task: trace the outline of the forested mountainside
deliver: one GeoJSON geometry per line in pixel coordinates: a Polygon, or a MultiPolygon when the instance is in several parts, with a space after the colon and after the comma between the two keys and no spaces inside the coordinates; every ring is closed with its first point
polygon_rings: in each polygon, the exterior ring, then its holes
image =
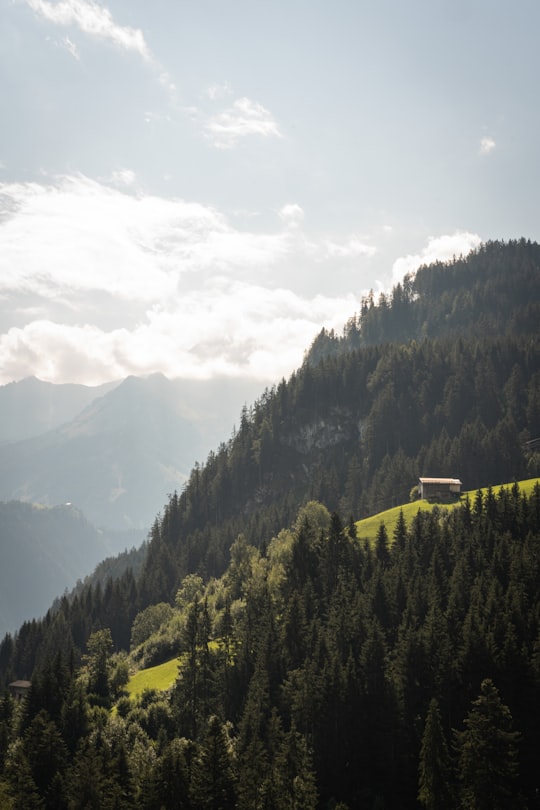
{"type": "MultiPolygon", "coordinates": [[[[525,493],[517,486],[481,493],[452,511],[419,512],[409,526],[402,519],[389,539],[383,524],[373,545],[358,542],[353,525],[345,528],[337,515],[314,501],[301,509],[291,529],[282,531],[259,550],[240,535],[232,545],[231,561],[223,577],[206,582],[195,574],[184,578],[173,602],[151,605],[133,617],[130,656],[114,653],[110,625],[95,624],[81,669],[74,663],[72,644],[85,638],[65,600],[49,623],[57,641],[33,675],[31,690],[22,706],[6,696],[0,704],[0,794],[5,808],[96,808],[285,810],[407,808],[534,808],[539,806],[540,700],[540,485],[525,493]],[[169,692],[146,690],[136,699],[122,695],[130,666],[152,663],[178,655],[178,677],[169,692]]],[[[98,599],[76,598],[78,617],[91,625],[98,599]]],[[[4,642],[0,654],[4,663],[10,651],[4,642]]]]}
{"type": "Polygon", "coordinates": [[[310,348],[308,360],[315,362],[323,356],[359,347],[392,341],[402,342],[446,337],[474,339],[498,336],[514,336],[537,333],[540,320],[540,245],[522,239],[508,243],[498,242],[485,243],[467,256],[445,263],[439,262],[421,267],[416,273],[406,275],[403,281],[395,285],[390,295],[381,293],[376,302],[372,292],[362,300],[360,312],[349,319],[341,336],[323,329],[310,348]]]}
{"type": "Polygon", "coordinates": [[[473,774],[478,764],[464,766],[471,743],[466,734],[485,707],[508,747],[508,761],[524,766],[518,792],[514,791],[515,769],[500,762],[502,793],[488,806],[503,807],[521,791],[533,808],[537,787],[531,764],[539,749],[526,699],[538,705],[538,617],[536,585],[538,578],[538,494],[481,497],[452,516],[419,517],[388,550],[383,531],[374,552],[354,539],[354,520],[407,500],[420,475],[461,478],[466,490],[539,475],[540,457],[533,440],[540,436],[540,361],[538,324],[540,247],[524,242],[488,244],[467,258],[421,270],[405,284],[423,286],[364,305],[339,338],[325,334],[316,339],[301,368],[242,411],[237,431],[193,470],[183,490],[172,494],[153,524],[141,575],[126,574],[62,598],[42,621],[27,622],[0,646],[0,675],[4,681],[31,676],[36,683],[58,675],[56,710],[37,701],[26,721],[12,722],[8,698],[5,743],[6,777],[13,793],[14,765],[29,775],[28,789],[44,797],[45,807],[76,807],[68,786],[106,762],[102,795],[125,795],[125,803],[95,806],[177,807],[159,792],[162,781],[173,780],[172,795],[184,790],[184,808],[217,806],[205,793],[212,755],[219,756],[228,779],[223,807],[343,807],[415,807],[422,736],[428,727],[439,741],[445,766],[435,775],[453,795],[446,806],[440,796],[425,807],[457,807],[455,795],[478,789],[453,777],[451,728],[460,729],[464,761],[457,759],[457,771],[473,774]],[[122,662],[103,668],[111,649],[129,650],[135,618],[159,603],[172,606],[181,589],[176,631],[141,659],[146,662],[182,650],[191,656],[170,700],[149,697],[137,707],[141,746],[133,746],[130,706],[113,723],[95,708],[121,681],[122,662]],[[63,760],[54,789],[66,804],[46,804],[53,787],[33,766],[31,742],[40,734],[59,736],[63,760]],[[312,500],[331,518],[301,530],[297,510],[312,500]],[[188,574],[215,589],[215,614],[210,613],[210,593],[182,593],[188,574]],[[135,751],[153,751],[147,783],[135,751]],[[409,324],[401,339],[392,334],[393,316],[409,324]],[[78,731],[62,725],[72,710],[82,721],[78,731]],[[512,736],[510,710],[523,737],[512,736]],[[431,699],[436,698],[428,725],[423,725],[431,699]],[[374,322],[381,326],[377,339],[369,330],[374,322]],[[94,646],[107,640],[105,657],[94,646]]]}
{"type": "MultiPolygon", "coordinates": [[[[460,477],[466,489],[533,476],[540,470],[540,456],[528,442],[540,436],[540,322],[527,314],[540,306],[540,247],[523,241],[506,246],[498,243],[471,255],[472,268],[481,254],[483,271],[470,282],[483,306],[483,320],[501,326],[497,334],[476,337],[478,310],[462,311],[457,333],[401,343],[386,338],[379,343],[351,348],[346,334],[341,350],[316,359],[310,351],[302,367],[242,412],[238,431],[202,464],[195,467],[183,491],[172,496],[160,520],[153,526],[147,564],[140,587],[165,599],[183,574],[192,571],[214,576],[224,571],[230,545],[241,530],[258,546],[292,519],[299,504],[315,498],[345,516],[357,519],[405,501],[420,475],[460,477]],[[504,308],[521,327],[516,334],[508,334],[508,319],[499,317],[504,308]],[[480,293],[485,288],[502,291],[500,296],[480,293]],[[496,258],[489,275],[489,260],[492,250],[496,258]],[[511,288],[513,305],[508,305],[507,289],[511,288]],[[502,258],[508,250],[509,264],[502,258]]],[[[440,322],[453,312],[458,287],[454,282],[454,298],[447,291],[444,276],[464,275],[468,259],[424,269],[440,281],[427,286],[422,305],[427,309],[430,300],[440,322]]],[[[385,302],[374,308],[388,310],[390,320],[394,305],[385,302]]],[[[411,296],[410,307],[416,308],[416,298],[411,296]]]]}

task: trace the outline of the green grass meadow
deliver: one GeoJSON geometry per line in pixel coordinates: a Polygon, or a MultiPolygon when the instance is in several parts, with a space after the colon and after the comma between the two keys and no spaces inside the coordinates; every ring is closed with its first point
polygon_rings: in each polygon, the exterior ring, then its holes
{"type": "MultiPolygon", "coordinates": [[[[390,542],[392,540],[393,532],[399,518],[401,509],[408,526],[419,511],[431,511],[435,508],[448,510],[453,509],[463,504],[468,496],[472,504],[477,490],[472,490],[462,493],[460,499],[453,503],[447,504],[430,503],[426,500],[419,500],[398,506],[359,521],[355,524],[358,538],[362,540],[375,540],[381,522],[384,522],[390,542]]],[[[517,482],[521,492],[529,496],[536,484],[540,482],[540,477],[517,482]]],[[[502,488],[510,488],[515,484],[509,483],[498,486],[491,487],[496,496],[502,488]]],[[[483,494],[487,493],[488,488],[480,489],[483,494]]]]}
{"type": "Polygon", "coordinates": [[[174,683],[177,677],[180,660],[178,657],[162,664],[138,671],[131,676],[126,688],[128,694],[132,699],[143,693],[145,689],[153,689],[157,691],[164,691],[170,688],[174,683]]]}
{"type": "MultiPolygon", "coordinates": [[[[130,678],[125,690],[130,698],[136,698],[142,694],[146,689],[152,689],[158,691],[165,691],[172,687],[178,676],[179,667],[182,665],[183,655],[170,660],[158,665],[136,671],[130,678]]],[[[215,652],[218,647],[218,642],[214,640],[209,643],[209,650],[215,652]]]]}

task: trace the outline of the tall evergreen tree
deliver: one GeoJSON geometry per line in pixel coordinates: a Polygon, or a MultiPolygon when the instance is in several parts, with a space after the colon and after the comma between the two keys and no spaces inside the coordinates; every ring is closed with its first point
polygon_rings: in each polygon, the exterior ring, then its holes
{"type": "Polygon", "coordinates": [[[88,688],[89,692],[93,697],[94,701],[103,705],[108,705],[110,700],[109,676],[110,664],[110,659],[113,649],[113,643],[110,629],[107,628],[93,632],[87,642],[87,655],[85,658],[88,670],[88,688]]]}
{"type": "Polygon", "coordinates": [[[428,810],[451,810],[454,806],[450,785],[451,781],[451,763],[448,747],[441,722],[439,707],[437,699],[433,698],[430,703],[425,725],[420,753],[419,770],[419,784],[418,799],[421,805],[428,810]]]}
{"type": "Polygon", "coordinates": [[[521,801],[516,789],[518,772],[518,745],[520,734],[512,729],[513,723],[509,708],[503,703],[496,687],[489,678],[482,682],[479,696],[473,703],[472,707],[464,721],[464,730],[456,732],[460,805],[463,810],[507,810],[520,807],[521,801]]]}
{"type": "Polygon", "coordinates": [[[20,737],[11,748],[6,764],[6,774],[8,782],[8,793],[12,801],[11,810],[45,810],[45,803],[40,794],[32,773],[32,769],[24,750],[23,741],[20,737]]]}
{"type": "Polygon", "coordinates": [[[198,810],[233,810],[236,806],[236,778],[230,744],[225,731],[218,718],[214,715],[209,720],[206,736],[201,748],[200,756],[195,764],[192,792],[193,801],[198,810]]]}
{"type": "Polygon", "coordinates": [[[313,810],[317,805],[318,796],[315,775],[312,760],[304,737],[297,732],[293,724],[292,728],[285,736],[274,761],[273,807],[277,810],[313,810]]]}
{"type": "Polygon", "coordinates": [[[143,780],[141,789],[139,793],[137,807],[142,810],[195,810],[191,800],[191,778],[192,764],[195,759],[197,751],[196,745],[184,739],[176,739],[166,745],[160,757],[154,766],[147,771],[143,780]]]}
{"type": "Polygon", "coordinates": [[[56,803],[49,795],[52,782],[55,777],[63,775],[67,764],[67,750],[56,724],[49,717],[45,711],[41,711],[32,722],[25,734],[24,741],[25,752],[28,759],[34,780],[40,793],[45,799],[45,807],[54,808],[56,803]]]}

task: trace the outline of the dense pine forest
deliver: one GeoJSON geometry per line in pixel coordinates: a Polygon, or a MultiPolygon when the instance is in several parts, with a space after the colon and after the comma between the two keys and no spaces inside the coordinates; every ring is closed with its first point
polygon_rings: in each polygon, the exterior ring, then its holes
{"type": "Polygon", "coordinates": [[[58,600],[44,618],[27,623],[0,643],[0,806],[8,808],[409,808],[540,808],[537,764],[540,753],[540,489],[498,488],[498,484],[540,476],[540,352],[540,246],[523,241],[486,244],[466,258],[422,268],[385,296],[365,299],[340,336],[323,330],[307,352],[302,367],[243,410],[233,436],[193,470],[183,492],[171,494],[150,533],[141,570],[111,563],[111,577],[97,578],[58,600]],[[355,521],[407,500],[421,475],[458,477],[475,496],[452,511],[421,511],[408,526],[403,518],[389,537],[383,523],[372,543],[357,540],[355,521]],[[147,691],[135,700],[124,693],[130,670],[179,657],[178,678],[169,692],[147,691]],[[32,679],[28,698],[17,703],[6,688],[14,679],[32,679]]]}

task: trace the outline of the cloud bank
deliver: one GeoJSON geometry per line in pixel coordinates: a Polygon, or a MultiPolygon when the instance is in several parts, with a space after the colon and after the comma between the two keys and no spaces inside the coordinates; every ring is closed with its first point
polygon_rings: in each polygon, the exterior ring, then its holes
{"type": "MultiPolygon", "coordinates": [[[[304,352],[323,326],[341,331],[346,320],[356,312],[374,268],[370,264],[379,249],[369,238],[355,234],[309,236],[306,211],[296,202],[288,202],[275,212],[273,228],[258,229],[237,226],[233,218],[210,206],[177,198],[165,198],[141,192],[135,173],[126,167],[114,171],[107,182],[98,182],[83,175],[57,177],[41,183],[0,183],[0,385],[32,374],[49,381],[95,384],[108,380],[160,371],[171,377],[206,379],[216,376],[249,377],[270,385],[300,366],[304,352]]],[[[393,264],[393,283],[423,264],[467,253],[480,244],[480,237],[467,231],[430,238],[422,251],[399,258],[393,264]]]]}
{"type": "Polygon", "coordinates": [[[4,325],[0,339],[0,384],[32,374],[54,382],[73,381],[91,383],[159,370],[173,377],[207,378],[219,374],[251,377],[270,382],[287,375],[302,362],[303,351],[323,325],[339,328],[357,308],[358,298],[346,289],[324,294],[313,272],[305,289],[295,275],[295,268],[311,263],[317,253],[322,266],[318,272],[331,276],[332,266],[346,266],[350,257],[367,256],[352,238],[343,243],[307,240],[299,231],[304,215],[299,205],[287,204],[277,216],[274,232],[241,231],[222,213],[210,207],[176,198],[170,199],[130,192],[137,180],[128,169],[120,169],[110,178],[117,188],[79,175],[53,179],[47,183],[0,184],[3,203],[0,218],[0,316],[4,325]]]}

